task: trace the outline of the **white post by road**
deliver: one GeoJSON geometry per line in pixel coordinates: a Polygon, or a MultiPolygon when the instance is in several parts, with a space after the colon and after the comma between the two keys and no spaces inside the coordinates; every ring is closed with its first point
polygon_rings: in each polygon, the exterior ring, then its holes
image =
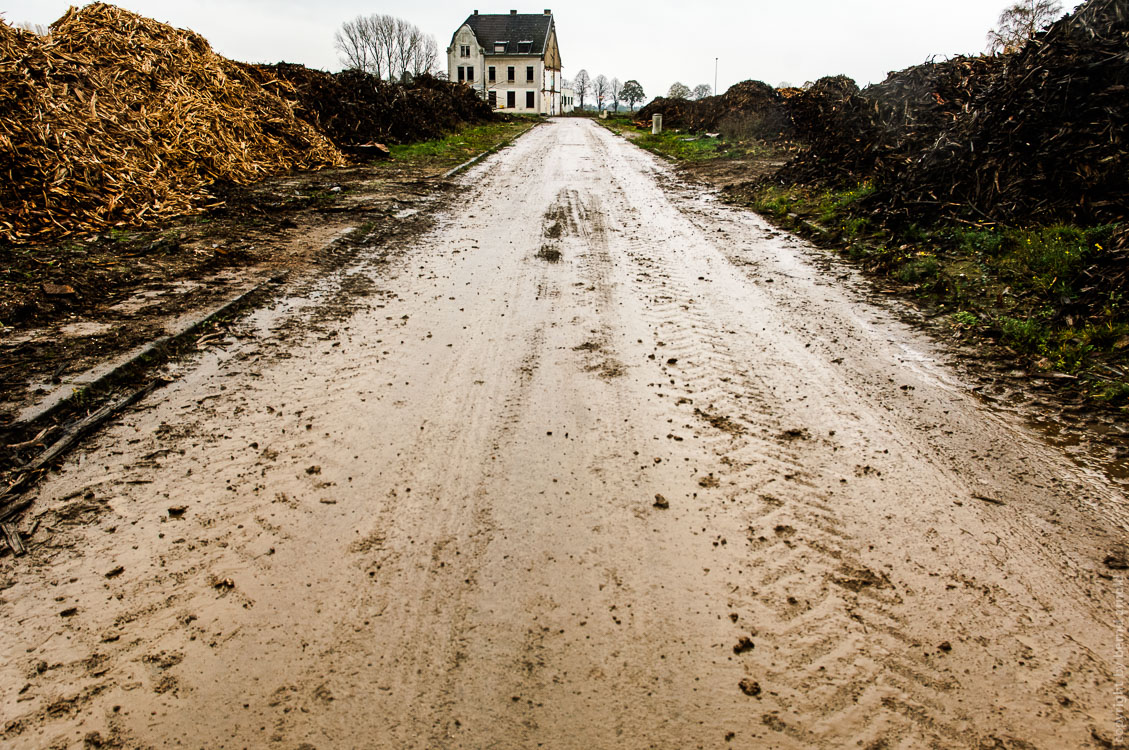
{"type": "Polygon", "coordinates": [[[662,114],[654,114],[652,118],[652,134],[657,135],[662,132],[662,114]]]}

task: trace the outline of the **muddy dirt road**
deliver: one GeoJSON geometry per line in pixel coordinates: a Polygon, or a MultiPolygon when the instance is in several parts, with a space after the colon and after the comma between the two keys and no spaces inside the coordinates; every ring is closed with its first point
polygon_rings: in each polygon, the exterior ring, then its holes
{"type": "Polygon", "coordinates": [[[587,121],[546,123],[462,177],[463,190],[426,236],[409,248],[374,248],[345,270],[310,279],[178,370],[176,379],[87,443],[43,487],[26,523],[39,520],[27,558],[3,557],[0,679],[5,747],[83,746],[164,747],[576,748],[1109,747],[1124,741],[1126,572],[1104,562],[1125,537],[1129,512],[1123,493],[1099,472],[1044,444],[1012,417],[990,412],[893,307],[872,303],[851,271],[821,264],[805,244],[676,180],[661,162],[587,121]]]}

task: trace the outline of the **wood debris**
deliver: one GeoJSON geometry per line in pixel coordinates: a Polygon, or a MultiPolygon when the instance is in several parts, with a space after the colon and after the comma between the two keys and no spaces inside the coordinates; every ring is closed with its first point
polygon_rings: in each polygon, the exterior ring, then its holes
{"type": "Polygon", "coordinates": [[[41,37],[0,22],[0,236],[14,243],[48,239],[113,227],[144,224],[206,208],[215,201],[208,188],[216,182],[247,183],[276,172],[343,164],[341,152],[312,126],[296,117],[289,103],[257,83],[243,67],[216,54],[204,38],[103,3],[95,3],[80,9],[72,8],[41,37]]]}

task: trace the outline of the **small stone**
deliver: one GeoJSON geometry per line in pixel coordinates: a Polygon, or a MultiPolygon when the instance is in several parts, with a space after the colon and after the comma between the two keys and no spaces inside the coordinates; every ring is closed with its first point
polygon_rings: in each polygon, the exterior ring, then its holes
{"type": "Polygon", "coordinates": [[[654,504],[653,502],[653,507],[661,509],[669,509],[669,503],[667,499],[661,494],[656,494],[654,504]]]}

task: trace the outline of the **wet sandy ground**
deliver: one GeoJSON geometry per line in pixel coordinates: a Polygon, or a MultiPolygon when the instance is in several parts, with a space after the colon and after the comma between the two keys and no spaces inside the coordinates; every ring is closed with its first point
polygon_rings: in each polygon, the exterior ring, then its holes
{"type": "Polygon", "coordinates": [[[1013,416],[988,411],[930,342],[866,295],[851,271],[820,264],[805,244],[678,181],[660,161],[586,121],[564,120],[540,127],[460,179],[464,187],[432,231],[411,247],[375,247],[353,266],[297,284],[289,298],[246,318],[225,343],[178,367],[177,379],[94,438],[45,484],[27,522],[38,521],[29,557],[0,559],[0,695],[5,747],[713,748],[1106,747],[1124,741],[1126,572],[1105,564],[1129,529],[1126,499],[1102,474],[1041,441],[1013,416]]]}

